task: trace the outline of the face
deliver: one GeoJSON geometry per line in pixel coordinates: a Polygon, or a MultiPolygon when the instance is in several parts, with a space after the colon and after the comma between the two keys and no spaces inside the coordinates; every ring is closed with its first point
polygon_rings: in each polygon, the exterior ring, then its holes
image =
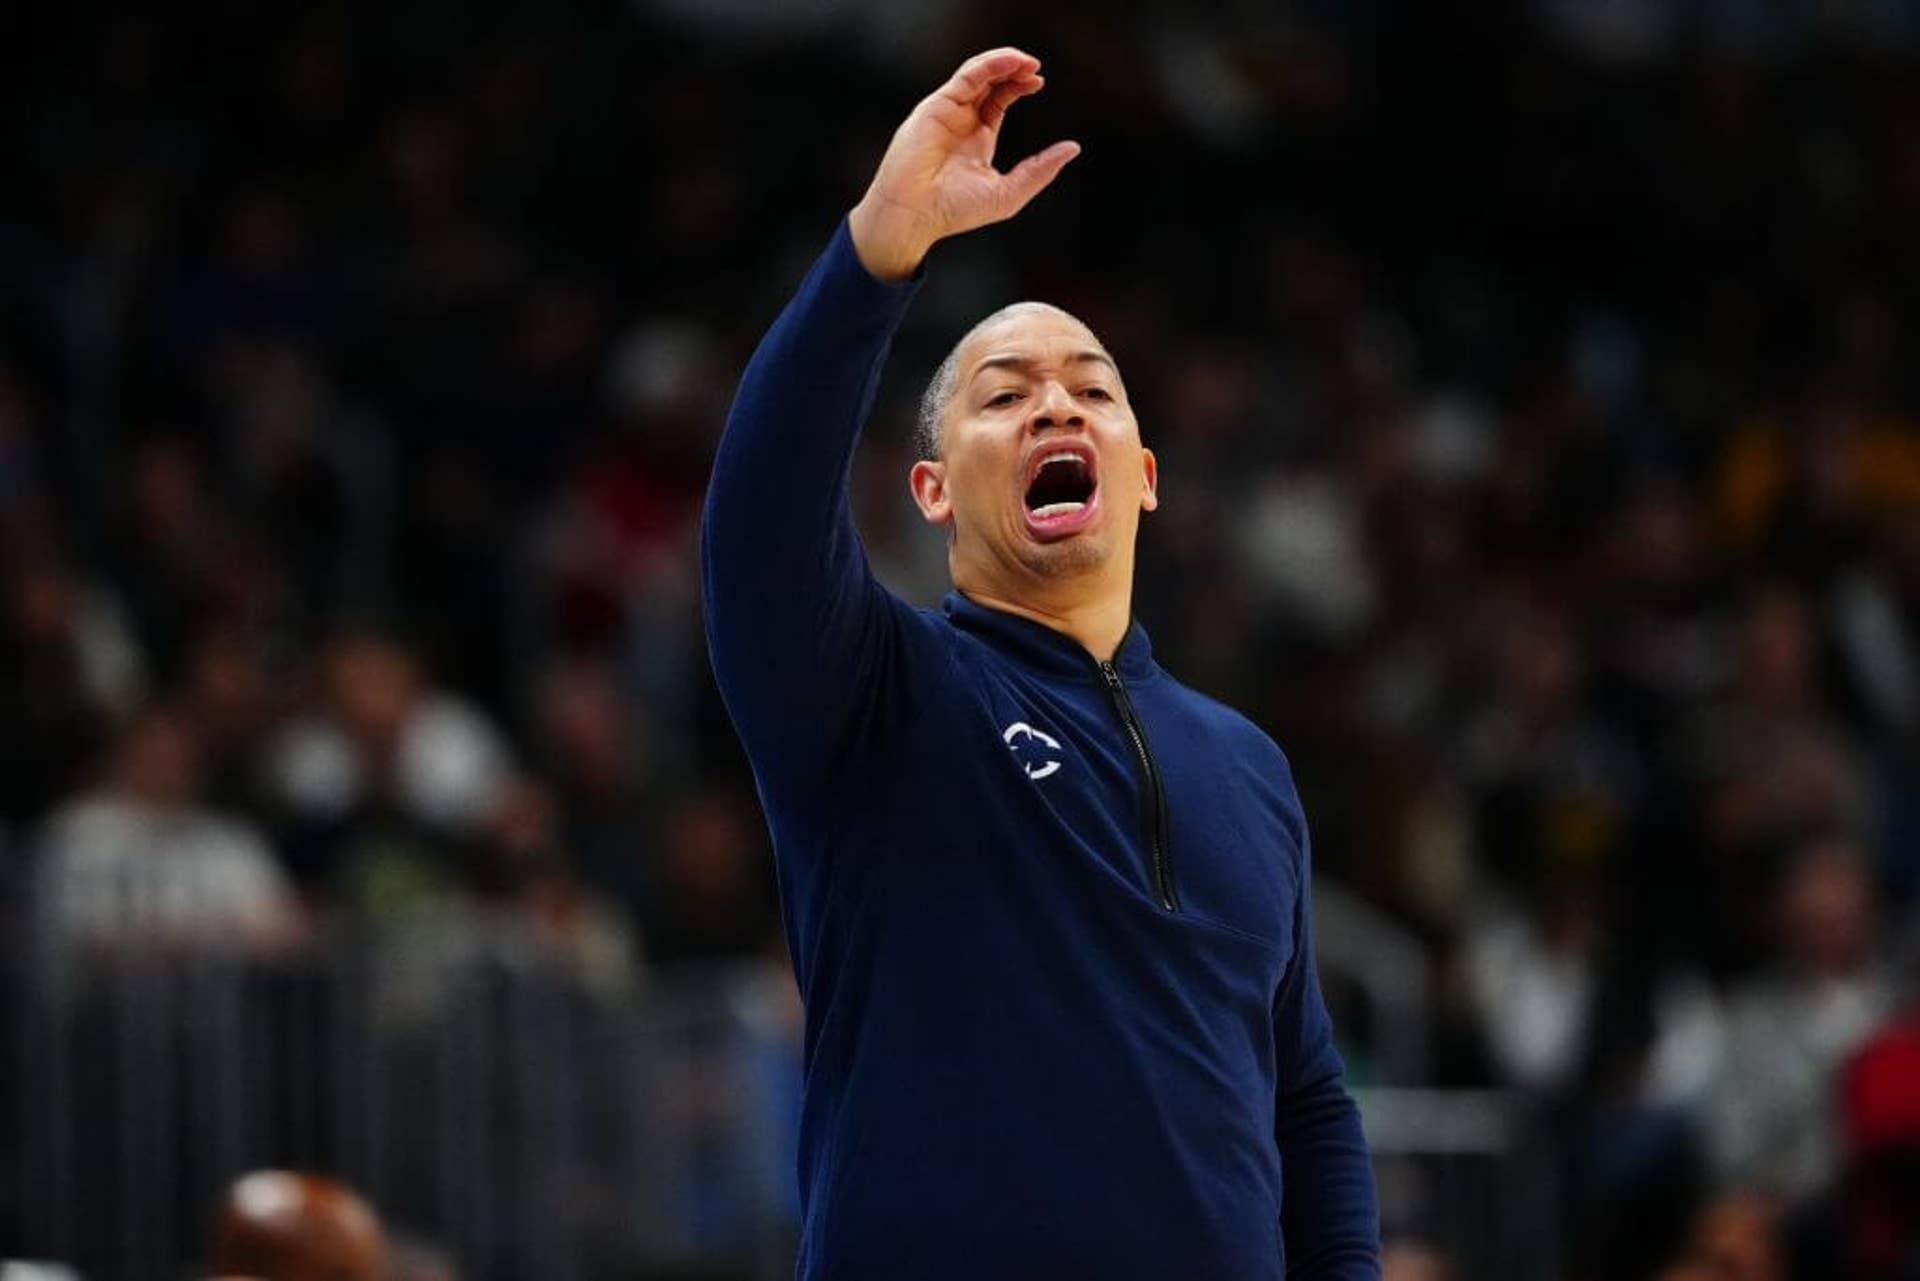
{"type": "Polygon", "coordinates": [[[1781,1281],[1786,1271],[1777,1213],[1769,1203],[1757,1195],[1736,1193],[1709,1206],[1696,1221],[1693,1236],[1691,1258],[1703,1275],[1719,1281],[1781,1281]]]}
{"type": "Polygon", "coordinates": [[[191,803],[199,788],[200,744],[192,724],[179,715],[164,711],[152,713],[130,727],[121,747],[120,764],[121,782],[127,791],[149,805],[167,809],[191,803]]]}
{"type": "Polygon", "coordinates": [[[957,354],[957,381],[943,421],[941,458],[916,463],[909,478],[914,497],[927,521],[947,527],[955,583],[1018,584],[1115,568],[1130,574],[1140,512],[1157,507],[1155,458],[1141,443],[1139,429],[1114,362],[1086,327],[1058,309],[1035,305],[1019,309],[970,335],[957,354]]]}
{"type": "Polygon", "coordinates": [[[327,657],[328,692],[335,711],[354,737],[383,747],[397,740],[420,697],[420,675],[411,657],[401,648],[373,637],[355,637],[336,643],[327,657]]]}

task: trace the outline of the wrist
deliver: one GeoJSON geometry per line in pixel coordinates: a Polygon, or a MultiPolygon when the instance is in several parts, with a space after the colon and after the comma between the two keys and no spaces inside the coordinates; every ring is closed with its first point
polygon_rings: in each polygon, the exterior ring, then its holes
{"type": "Polygon", "coordinates": [[[894,283],[906,280],[918,270],[933,242],[914,227],[912,217],[903,217],[882,202],[876,202],[869,196],[856,205],[848,216],[849,231],[856,254],[864,268],[878,280],[894,283]]]}

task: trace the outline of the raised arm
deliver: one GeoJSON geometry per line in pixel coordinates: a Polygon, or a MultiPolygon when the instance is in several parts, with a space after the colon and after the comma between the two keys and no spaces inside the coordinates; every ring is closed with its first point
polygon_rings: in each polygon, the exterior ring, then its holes
{"type": "Polygon", "coordinates": [[[817,785],[872,699],[898,684],[913,656],[910,613],[874,581],[856,534],[849,498],[850,463],[895,331],[910,301],[925,254],[942,238],[1011,217],[1046,186],[1079,148],[1059,142],[1002,174],[991,163],[1007,107],[1042,87],[1038,59],[1015,49],[997,49],[974,57],[912,111],[896,132],[868,189],[757,349],[742,377],[716,457],[702,520],[703,591],[709,647],[720,689],[763,785],[803,792],[817,785]]]}

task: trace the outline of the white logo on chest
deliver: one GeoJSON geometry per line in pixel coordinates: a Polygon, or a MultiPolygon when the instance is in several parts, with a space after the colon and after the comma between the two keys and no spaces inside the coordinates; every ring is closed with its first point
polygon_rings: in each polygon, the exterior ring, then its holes
{"type": "Polygon", "coordinates": [[[1016,721],[1003,730],[1003,738],[1029,778],[1036,780],[1045,778],[1059,770],[1063,762],[1063,750],[1057,739],[1023,721],[1016,721]]]}

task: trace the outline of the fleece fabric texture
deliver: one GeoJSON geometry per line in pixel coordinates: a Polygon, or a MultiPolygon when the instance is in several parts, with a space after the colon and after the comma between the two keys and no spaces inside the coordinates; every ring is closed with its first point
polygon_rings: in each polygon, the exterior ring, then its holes
{"type": "Polygon", "coordinates": [[[1379,1276],[1376,1202],[1368,1158],[1311,959],[1308,829],[1285,756],[1260,728],[1165,673],[1136,621],[1111,662],[1160,776],[1173,909],[1154,880],[1151,791],[1106,672],[1075,640],[952,592],[937,611],[907,606],[872,577],[849,506],[849,468],[895,331],[920,281],[880,282],[861,266],[844,222],[746,368],[717,453],[702,523],[704,604],[711,659],[726,706],[749,756],[772,836],[787,939],[806,1011],[800,1164],[802,1281],[1325,1279],[1355,1281],[1379,1276]]]}

